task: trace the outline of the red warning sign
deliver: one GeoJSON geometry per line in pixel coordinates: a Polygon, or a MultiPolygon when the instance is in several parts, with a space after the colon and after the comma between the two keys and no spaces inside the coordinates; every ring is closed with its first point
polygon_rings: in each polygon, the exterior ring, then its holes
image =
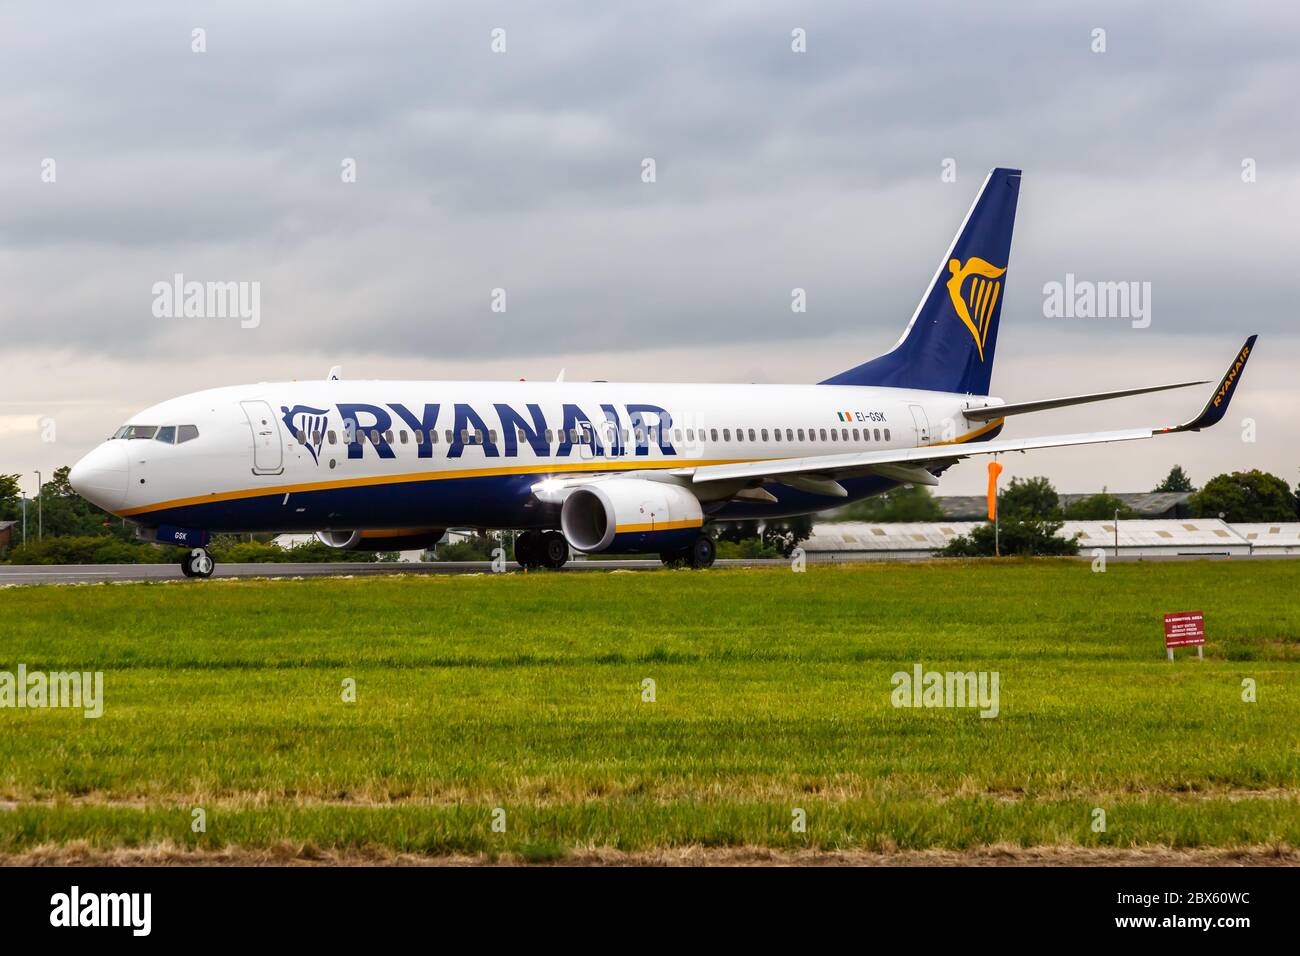
{"type": "Polygon", "coordinates": [[[1205,644],[1203,612],[1199,611],[1190,611],[1164,615],[1164,623],[1166,647],[1171,648],[1205,644]]]}

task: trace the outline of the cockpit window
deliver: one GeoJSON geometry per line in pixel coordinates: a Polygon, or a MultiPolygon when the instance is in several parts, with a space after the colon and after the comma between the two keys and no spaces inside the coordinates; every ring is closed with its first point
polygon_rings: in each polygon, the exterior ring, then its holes
{"type": "Polygon", "coordinates": [[[149,439],[153,438],[158,429],[157,426],[132,425],[129,426],[125,437],[129,439],[149,439]]]}
{"type": "Polygon", "coordinates": [[[177,432],[176,443],[180,444],[197,438],[199,434],[197,427],[191,424],[177,426],[177,432]]]}
{"type": "Polygon", "coordinates": [[[157,441],[169,444],[175,443],[176,431],[176,426],[162,426],[157,431],[154,437],[157,441]]]}

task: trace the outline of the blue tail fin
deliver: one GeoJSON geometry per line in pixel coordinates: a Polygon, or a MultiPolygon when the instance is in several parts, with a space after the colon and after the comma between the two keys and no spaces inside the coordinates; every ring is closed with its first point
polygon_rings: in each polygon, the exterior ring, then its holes
{"type": "Polygon", "coordinates": [[[988,395],[1021,176],[1020,170],[996,168],[990,172],[898,344],[888,353],[828,379],[821,384],[889,386],[988,395]]]}

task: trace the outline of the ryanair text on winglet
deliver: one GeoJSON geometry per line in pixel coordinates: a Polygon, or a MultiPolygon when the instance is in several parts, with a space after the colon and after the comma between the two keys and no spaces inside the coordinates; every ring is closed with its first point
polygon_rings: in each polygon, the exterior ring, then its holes
{"type": "Polygon", "coordinates": [[[1236,380],[1250,353],[1250,344],[1244,346],[1223,380],[1213,399],[1213,403],[1216,408],[1223,402],[1236,380]]]}

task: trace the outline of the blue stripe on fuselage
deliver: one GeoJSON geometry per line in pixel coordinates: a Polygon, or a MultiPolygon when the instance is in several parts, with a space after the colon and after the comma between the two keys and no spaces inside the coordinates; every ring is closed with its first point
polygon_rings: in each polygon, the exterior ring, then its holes
{"type": "MultiPolygon", "coordinates": [[[[515,475],[495,475],[292,492],[287,497],[280,492],[225,501],[187,505],[150,512],[135,519],[151,527],[165,524],[217,532],[279,531],[286,532],[338,529],[425,526],[431,527],[558,528],[559,507],[540,503],[530,490],[545,475],[526,473],[515,475]]],[[[816,495],[775,484],[766,486],[779,503],[735,501],[704,507],[708,518],[731,520],[786,517],[835,507],[894,488],[897,482],[875,476],[841,481],[850,497],[838,498],[816,495]]]]}

